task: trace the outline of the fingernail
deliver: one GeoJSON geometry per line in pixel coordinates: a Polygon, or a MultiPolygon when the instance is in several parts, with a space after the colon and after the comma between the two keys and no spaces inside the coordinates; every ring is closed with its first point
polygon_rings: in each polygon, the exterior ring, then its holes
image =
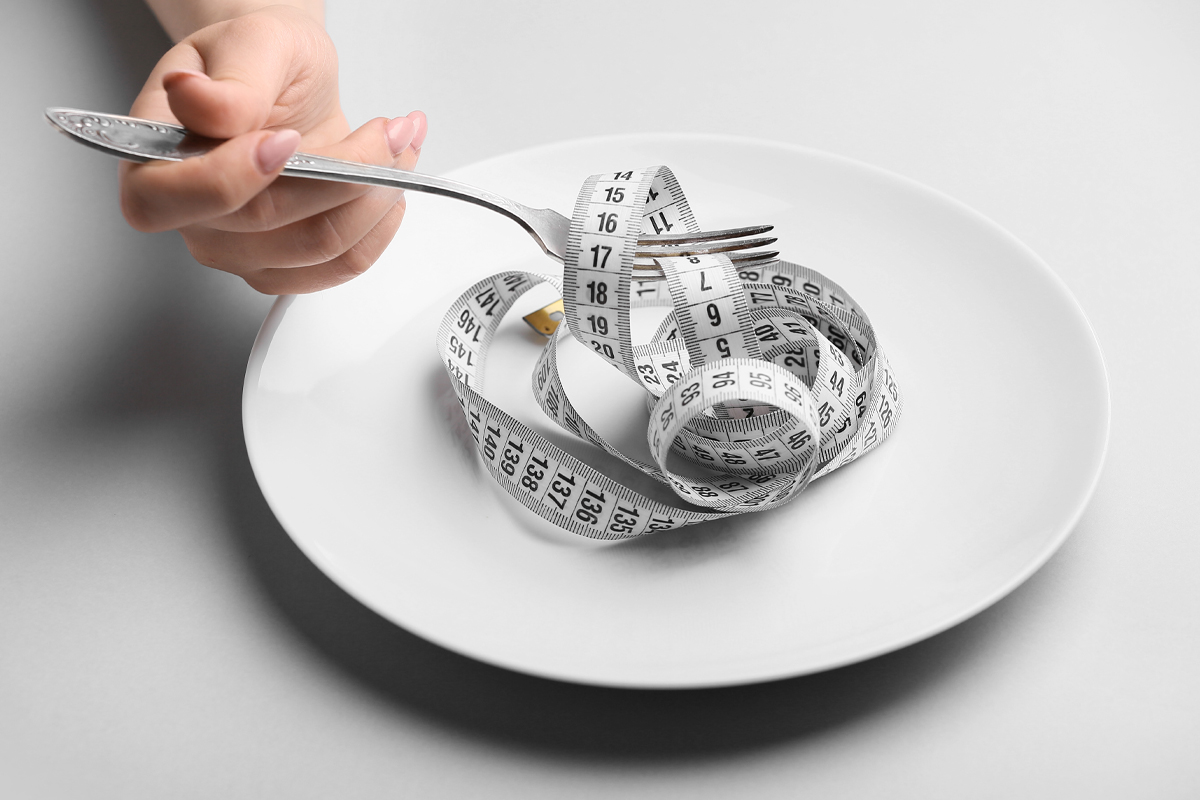
{"type": "Polygon", "coordinates": [[[410,144],[415,151],[421,148],[426,137],[428,126],[426,115],[421,111],[413,111],[407,116],[413,122],[415,131],[410,144]]]}
{"type": "Polygon", "coordinates": [[[170,85],[187,78],[198,78],[208,82],[212,79],[203,72],[195,70],[176,70],[164,74],[162,81],[165,88],[169,88],[170,85]]]}
{"type": "Polygon", "coordinates": [[[400,155],[413,141],[416,128],[412,120],[407,117],[399,117],[392,120],[387,124],[386,131],[390,149],[394,156],[400,155]]]}
{"type": "Polygon", "coordinates": [[[301,136],[297,131],[288,129],[276,132],[262,140],[255,151],[255,157],[259,170],[264,174],[270,174],[281,168],[288,159],[296,152],[301,140],[301,136]]]}

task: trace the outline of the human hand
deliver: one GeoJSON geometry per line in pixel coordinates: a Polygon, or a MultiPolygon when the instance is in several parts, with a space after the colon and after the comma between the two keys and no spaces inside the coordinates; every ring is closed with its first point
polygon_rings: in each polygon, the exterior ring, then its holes
{"type": "Polygon", "coordinates": [[[132,227],[145,232],[179,229],[192,255],[202,264],[241,276],[252,287],[267,294],[306,293],[340,284],[367,270],[392,239],[404,215],[403,192],[386,188],[278,177],[285,161],[302,146],[305,152],[411,170],[416,165],[428,123],[420,111],[396,119],[376,118],[352,132],[339,104],[336,51],[319,20],[293,7],[273,6],[204,27],[183,39],[159,61],[132,107],[133,116],[176,122],[201,135],[229,140],[207,155],[183,161],[120,165],[121,209],[132,227]]]}

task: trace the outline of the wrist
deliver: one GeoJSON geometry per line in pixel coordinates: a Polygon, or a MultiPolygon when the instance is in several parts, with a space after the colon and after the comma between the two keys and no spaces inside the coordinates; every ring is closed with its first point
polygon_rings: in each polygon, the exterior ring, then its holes
{"type": "Polygon", "coordinates": [[[272,6],[285,6],[296,9],[324,26],[324,0],[145,0],[169,36],[176,42],[205,27],[272,6]]]}

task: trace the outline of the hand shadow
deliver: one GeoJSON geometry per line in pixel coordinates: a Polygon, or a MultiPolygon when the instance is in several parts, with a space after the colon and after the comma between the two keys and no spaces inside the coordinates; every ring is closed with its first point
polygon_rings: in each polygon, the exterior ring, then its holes
{"type": "Polygon", "coordinates": [[[99,109],[116,113],[126,113],[156,63],[173,44],[143,0],[73,0],[79,15],[91,21],[90,27],[96,31],[97,37],[103,36],[111,42],[109,52],[111,57],[105,64],[113,85],[122,89],[123,108],[99,109]]]}

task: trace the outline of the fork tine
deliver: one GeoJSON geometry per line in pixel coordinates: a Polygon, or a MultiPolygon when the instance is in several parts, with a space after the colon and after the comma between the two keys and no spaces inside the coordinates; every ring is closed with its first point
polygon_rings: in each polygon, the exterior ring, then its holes
{"type": "Polygon", "coordinates": [[[756,266],[778,260],[780,253],[779,251],[759,251],[745,254],[735,253],[729,256],[734,266],[740,269],[747,267],[756,266]]]}
{"type": "Polygon", "coordinates": [[[634,256],[651,257],[671,257],[730,252],[767,246],[777,241],[777,237],[760,237],[760,238],[736,240],[719,240],[705,243],[668,245],[656,246],[640,244],[634,256]]]}
{"type": "Polygon", "coordinates": [[[767,233],[773,230],[773,225],[758,225],[731,229],[693,233],[689,233],[654,235],[642,235],[639,239],[639,245],[665,245],[669,244],[678,245],[716,241],[754,236],[767,233]]]}
{"type": "MultiPolygon", "coordinates": [[[[734,252],[727,254],[735,267],[740,268],[764,264],[777,259],[780,254],[777,250],[766,250],[741,253],[742,252],[734,252]]],[[[645,256],[637,256],[633,262],[633,268],[640,270],[656,270],[660,267],[653,257],[645,256]]]]}
{"type": "Polygon", "coordinates": [[[730,255],[730,259],[736,267],[740,270],[744,269],[749,266],[760,266],[771,263],[770,261],[779,261],[779,253],[778,249],[764,249],[755,253],[734,253],[730,255]]]}
{"type": "Polygon", "coordinates": [[[774,244],[778,238],[759,236],[773,230],[773,225],[759,225],[722,230],[640,237],[633,264],[636,278],[642,280],[663,279],[663,272],[655,258],[720,253],[727,253],[734,266],[740,269],[764,265],[776,260],[779,255],[779,251],[754,249],[774,244]]]}

